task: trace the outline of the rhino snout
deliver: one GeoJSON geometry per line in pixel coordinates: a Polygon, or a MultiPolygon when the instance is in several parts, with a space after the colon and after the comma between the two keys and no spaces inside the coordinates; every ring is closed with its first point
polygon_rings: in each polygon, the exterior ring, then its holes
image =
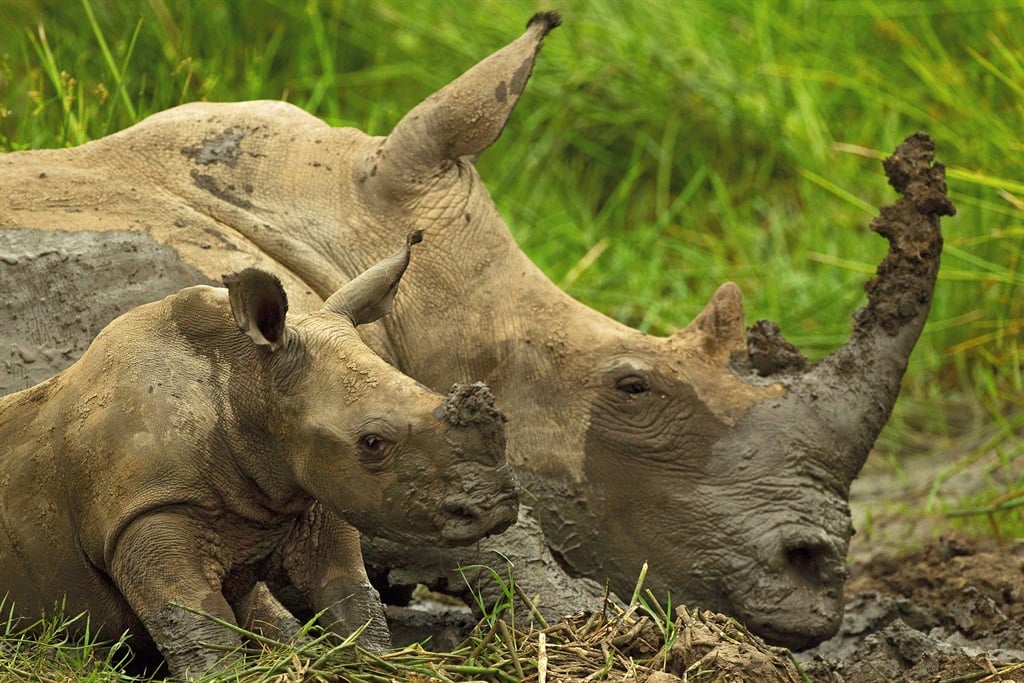
{"type": "Polygon", "coordinates": [[[811,647],[833,636],[839,628],[843,610],[843,588],[847,573],[844,561],[846,544],[809,529],[776,537],[774,549],[765,547],[759,579],[754,584],[745,586],[732,596],[736,611],[744,614],[743,622],[772,644],[784,646],[796,651],[811,647]]]}
{"type": "Polygon", "coordinates": [[[511,471],[507,465],[494,472],[498,475],[498,481],[491,481],[494,487],[489,487],[491,495],[479,495],[484,492],[477,482],[469,486],[468,490],[451,495],[443,502],[437,523],[444,541],[451,545],[465,545],[476,541],[485,536],[500,533],[513,524],[517,519],[519,501],[511,471]]]}

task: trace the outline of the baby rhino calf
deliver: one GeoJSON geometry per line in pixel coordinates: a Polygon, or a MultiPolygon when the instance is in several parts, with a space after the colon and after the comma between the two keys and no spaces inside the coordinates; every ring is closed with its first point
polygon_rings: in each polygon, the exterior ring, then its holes
{"type": "Polygon", "coordinates": [[[113,638],[128,630],[139,657],[161,653],[173,673],[189,677],[224,663],[223,654],[242,643],[236,633],[203,615],[288,635],[298,624],[264,584],[291,586],[331,629],[345,635],[368,623],[361,644],[380,648],[390,642],[382,608],[363,566],[357,529],[409,543],[463,545],[506,528],[516,519],[517,501],[512,474],[505,461],[503,419],[484,385],[455,386],[447,398],[428,390],[387,364],[360,340],[355,327],[386,314],[419,234],[414,232],[403,250],[373,267],[330,297],[319,312],[286,320],[287,301],[278,280],[256,269],[225,277],[226,290],[199,285],[129,312],[105,327],[78,363],[43,383],[0,400],[0,596],[22,616],[33,621],[63,600],[68,614],[87,613],[102,637],[113,638]]]}

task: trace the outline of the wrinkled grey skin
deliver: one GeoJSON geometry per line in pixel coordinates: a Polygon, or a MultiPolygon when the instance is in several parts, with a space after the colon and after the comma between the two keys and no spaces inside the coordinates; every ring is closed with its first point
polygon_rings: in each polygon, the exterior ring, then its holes
{"type": "MultiPolygon", "coordinates": [[[[116,243],[133,234],[153,256],[154,274],[168,276],[183,263],[207,277],[227,267],[271,262],[286,270],[285,287],[300,306],[314,306],[342,282],[381,256],[384,245],[409,229],[422,229],[429,238],[402,285],[412,294],[396,304],[400,314],[361,330],[370,345],[406,373],[433,388],[477,378],[487,381],[508,418],[509,456],[524,487],[525,516],[511,531],[482,543],[477,554],[374,543],[365,551],[380,585],[421,581],[456,590],[463,586],[454,566],[479,562],[505,566],[499,551],[514,562],[517,579],[550,616],[597,606],[605,584],[627,599],[643,562],[649,561],[648,586],[674,600],[734,614],[773,642],[797,648],[811,645],[834,634],[841,618],[844,561],[851,532],[848,489],[891,411],[909,355],[926,319],[941,251],[939,216],[950,213],[940,166],[931,166],[930,140],[915,140],[904,155],[911,181],[895,182],[904,216],[887,228],[893,246],[848,343],[812,368],[767,325],[754,326],[748,349],[740,291],[732,283],[723,284],[693,322],[664,339],[630,329],[570,298],[541,273],[516,245],[474,167],[474,159],[497,139],[524,89],[543,38],[558,22],[557,14],[540,14],[530,21],[525,33],[410,110],[387,137],[371,137],[351,128],[334,128],[280,101],[185,105],[151,117],[133,128],[77,149],[13,154],[0,159],[0,196],[18,197],[0,205],[0,223],[15,240],[44,231],[47,239],[69,244],[66,261],[38,274],[50,289],[80,282],[93,251],[70,243],[103,233],[116,243]]],[[[74,331],[44,340],[27,324],[3,341],[44,366],[76,343],[74,331]]],[[[26,254],[8,280],[0,268],[0,286],[21,288],[38,254],[26,254]]],[[[131,270],[96,288],[116,301],[131,270]]],[[[12,353],[11,368],[30,374],[33,369],[12,353]]]]}
{"type": "Polygon", "coordinates": [[[455,386],[446,398],[405,377],[365,346],[354,328],[386,313],[409,258],[408,247],[338,290],[316,313],[286,319],[287,299],[277,279],[254,268],[225,278],[227,290],[198,285],[129,312],[109,324],[74,365],[39,385],[0,399],[0,568],[7,606],[33,621],[65,598],[68,615],[87,611],[94,634],[112,639],[129,630],[133,647],[145,658],[156,645],[172,672],[189,678],[220,664],[225,652],[242,644],[237,633],[195,612],[199,611],[287,639],[300,627],[259,580],[293,585],[331,628],[345,637],[364,625],[361,644],[378,649],[390,645],[383,609],[365,574],[357,529],[405,543],[465,544],[506,528],[516,519],[517,501],[514,480],[504,455],[503,419],[484,385],[455,386]]]}

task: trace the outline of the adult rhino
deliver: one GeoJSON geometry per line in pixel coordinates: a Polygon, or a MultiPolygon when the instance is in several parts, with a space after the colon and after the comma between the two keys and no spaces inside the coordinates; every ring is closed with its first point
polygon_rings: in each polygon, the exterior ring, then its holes
{"type": "MultiPolygon", "coordinates": [[[[395,304],[399,314],[362,330],[369,344],[407,374],[436,389],[467,378],[486,379],[508,417],[508,453],[527,495],[518,526],[484,544],[514,561],[517,580],[551,615],[598,603],[603,585],[628,598],[644,560],[650,563],[646,584],[661,596],[730,613],[773,642],[799,648],[833,635],[841,619],[845,557],[851,530],[848,490],[894,405],[906,363],[929,310],[941,249],[939,216],[951,214],[941,166],[932,164],[932,145],[925,136],[910,137],[887,165],[893,186],[904,195],[875,225],[892,243],[846,345],[811,367],[766,324],[756,325],[747,343],[740,290],[724,283],[692,322],[666,338],[645,335],[592,310],[558,289],[518,248],[474,168],[474,159],[497,139],[525,87],[544,36],[560,22],[555,12],[532,17],[525,33],[410,110],[387,137],[372,137],[352,128],[334,128],[284,102],[192,103],[152,116],[134,127],[75,149],[23,152],[0,158],[0,224],[5,227],[0,286],[29,296],[8,306],[3,348],[13,374],[50,373],[106,304],[128,304],[135,289],[150,292],[182,279],[212,277],[226,268],[265,264],[286,272],[284,285],[300,306],[311,307],[376,258],[396,235],[418,228],[430,237],[405,279],[410,296],[395,304]],[[70,323],[59,332],[38,324],[42,294],[70,323]],[[98,292],[88,307],[61,293],[68,287],[98,292]]],[[[420,580],[457,587],[456,563],[503,562],[496,554],[460,555],[374,543],[367,556],[392,585],[420,580]]]]}
{"type": "Polygon", "coordinates": [[[200,614],[294,636],[300,625],[268,592],[263,580],[293,586],[330,627],[345,637],[362,627],[360,644],[381,649],[390,644],[383,609],[366,576],[357,529],[408,543],[466,544],[513,524],[518,506],[514,481],[504,456],[503,419],[484,385],[456,386],[445,398],[400,373],[367,348],[354,329],[385,314],[410,257],[408,247],[345,285],[314,314],[286,318],[287,300],[278,280],[253,268],[225,278],[226,289],[197,285],[126,313],[105,327],[77,363],[41,384],[0,399],[0,594],[6,606],[32,622],[63,600],[69,614],[88,613],[93,632],[110,639],[129,631],[132,645],[144,658],[156,645],[174,674],[192,676],[224,663],[222,656],[242,644],[238,633],[200,614]]]}

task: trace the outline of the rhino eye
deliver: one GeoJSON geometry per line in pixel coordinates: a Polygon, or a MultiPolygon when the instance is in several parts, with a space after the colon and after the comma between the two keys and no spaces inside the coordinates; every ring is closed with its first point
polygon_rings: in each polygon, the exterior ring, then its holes
{"type": "Polygon", "coordinates": [[[645,393],[649,391],[649,387],[645,379],[637,375],[629,375],[619,379],[616,383],[616,389],[621,392],[628,395],[637,395],[645,393]]]}
{"type": "Polygon", "coordinates": [[[390,442],[382,436],[372,433],[361,436],[359,442],[364,458],[368,460],[379,460],[385,453],[390,442]]]}

